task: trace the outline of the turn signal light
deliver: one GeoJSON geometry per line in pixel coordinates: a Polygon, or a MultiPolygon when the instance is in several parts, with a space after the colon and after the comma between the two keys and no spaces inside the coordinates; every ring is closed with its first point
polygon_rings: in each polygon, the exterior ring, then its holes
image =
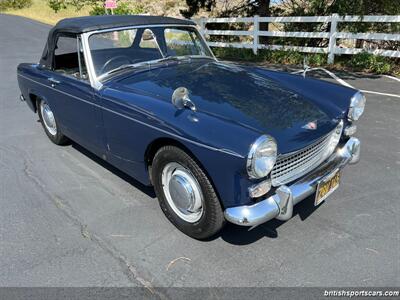
{"type": "Polygon", "coordinates": [[[253,185],[250,187],[249,188],[249,196],[252,198],[257,198],[262,196],[266,194],[271,188],[271,183],[270,179],[267,179],[257,184],[253,185]]]}

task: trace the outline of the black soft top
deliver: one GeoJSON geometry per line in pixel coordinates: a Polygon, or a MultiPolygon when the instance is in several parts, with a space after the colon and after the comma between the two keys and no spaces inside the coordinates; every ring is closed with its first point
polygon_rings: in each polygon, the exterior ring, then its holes
{"type": "Polygon", "coordinates": [[[116,28],[121,27],[148,25],[195,25],[193,21],[167,17],[140,15],[103,15],[101,16],[88,16],[73,18],[69,18],[61,20],[50,30],[45,48],[41,59],[40,64],[51,68],[53,57],[53,52],[56,44],[57,38],[59,34],[71,34],[73,35],[91,31],[116,28]]]}
{"type": "Polygon", "coordinates": [[[88,16],[63,19],[56,24],[51,31],[55,32],[59,31],[73,33],[77,34],[95,30],[108,29],[119,27],[146,25],[180,24],[181,25],[194,25],[193,21],[167,17],[139,15],[104,15],[102,16],[88,16]]]}

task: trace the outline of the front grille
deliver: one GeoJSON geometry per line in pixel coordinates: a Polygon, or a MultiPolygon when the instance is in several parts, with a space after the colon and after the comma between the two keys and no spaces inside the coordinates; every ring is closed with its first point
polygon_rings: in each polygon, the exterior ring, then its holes
{"type": "Polygon", "coordinates": [[[334,130],[313,144],[294,152],[287,154],[279,155],[272,171],[271,172],[271,182],[273,186],[278,186],[295,180],[319,166],[324,160],[332,154],[338,144],[342,129],[342,122],[334,130]]]}

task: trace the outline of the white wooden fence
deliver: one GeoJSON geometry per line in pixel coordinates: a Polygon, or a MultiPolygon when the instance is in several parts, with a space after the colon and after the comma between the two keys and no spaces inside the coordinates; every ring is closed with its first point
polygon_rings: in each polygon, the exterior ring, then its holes
{"type": "Polygon", "coordinates": [[[360,52],[365,51],[378,55],[392,57],[400,57],[400,51],[377,49],[343,48],[337,46],[337,39],[353,39],[391,41],[400,41],[400,33],[391,34],[381,33],[361,33],[337,32],[337,24],[340,22],[377,22],[381,23],[394,22],[400,22],[400,15],[386,16],[339,16],[337,13],[330,16],[315,16],[293,17],[259,17],[259,16],[240,18],[202,18],[195,20],[200,27],[201,33],[205,36],[217,35],[224,36],[249,36],[253,38],[253,43],[245,42],[241,43],[215,42],[208,41],[209,46],[216,47],[223,47],[246,48],[252,49],[256,55],[259,49],[284,50],[291,50],[309,53],[328,53],[328,63],[334,63],[334,54],[356,54],[360,52]],[[330,32],[294,32],[272,31],[259,31],[259,23],[285,23],[287,22],[331,23],[330,32]],[[315,47],[293,46],[259,44],[259,36],[274,37],[320,38],[329,39],[328,47],[315,47]],[[238,30],[206,30],[206,23],[248,23],[253,25],[251,30],[246,31],[238,30]]]}

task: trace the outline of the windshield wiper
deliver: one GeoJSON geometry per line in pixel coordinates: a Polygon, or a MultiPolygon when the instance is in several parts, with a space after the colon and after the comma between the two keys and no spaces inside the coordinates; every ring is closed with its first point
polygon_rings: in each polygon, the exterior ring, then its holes
{"type": "Polygon", "coordinates": [[[209,56],[203,55],[183,55],[181,56],[168,56],[161,59],[158,61],[163,61],[172,60],[177,61],[186,60],[190,60],[194,58],[198,58],[202,59],[206,58],[213,59],[215,58],[209,56]]]}
{"type": "Polygon", "coordinates": [[[160,59],[155,62],[159,62],[172,61],[178,61],[183,59],[182,57],[172,56],[167,56],[165,57],[160,59]]]}
{"type": "Polygon", "coordinates": [[[169,56],[159,59],[151,61],[143,62],[132,64],[126,64],[122,65],[103,74],[99,76],[98,80],[103,80],[103,79],[108,77],[113,74],[123,70],[126,69],[133,68],[137,68],[141,70],[144,67],[151,68],[151,66],[161,62],[170,61],[175,61],[190,60],[194,58],[206,58],[214,60],[214,58],[209,56],[191,55],[185,55],[183,56],[169,56]]]}
{"type": "Polygon", "coordinates": [[[143,66],[149,67],[149,63],[147,62],[140,62],[142,63],[130,64],[125,64],[120,66],[105,73],[98,77],[100,78],[97,79],[101,80],[108,77],[113,74],[117,72],[121,71],[125,69],[135,68],[142,69],[143,66]]]}
{"type": "Polygon", "coordinates": [[[122,65],[105,73],[100,76],[100,79],[106,77],[107,77],[112,74],[120,71],[124,69],[131,68],[135,67],[135,64],[125,64],[123,65],[122,65]]]}
{"type": "Polygon", "coordinates": [[[113,74],[123,70],[125,69],[134,68],[139,68],[145,66],[150,68],[152,64],[155,64],[159,62],[165,62],[163,61],[173,60],[175,61],[185,59],[182,57],[170,56],[152,61],[136,63],[137,64],[125,64],[120,66],[105,73],[98,77],[101,80],[108,77],[113,74]]]}

